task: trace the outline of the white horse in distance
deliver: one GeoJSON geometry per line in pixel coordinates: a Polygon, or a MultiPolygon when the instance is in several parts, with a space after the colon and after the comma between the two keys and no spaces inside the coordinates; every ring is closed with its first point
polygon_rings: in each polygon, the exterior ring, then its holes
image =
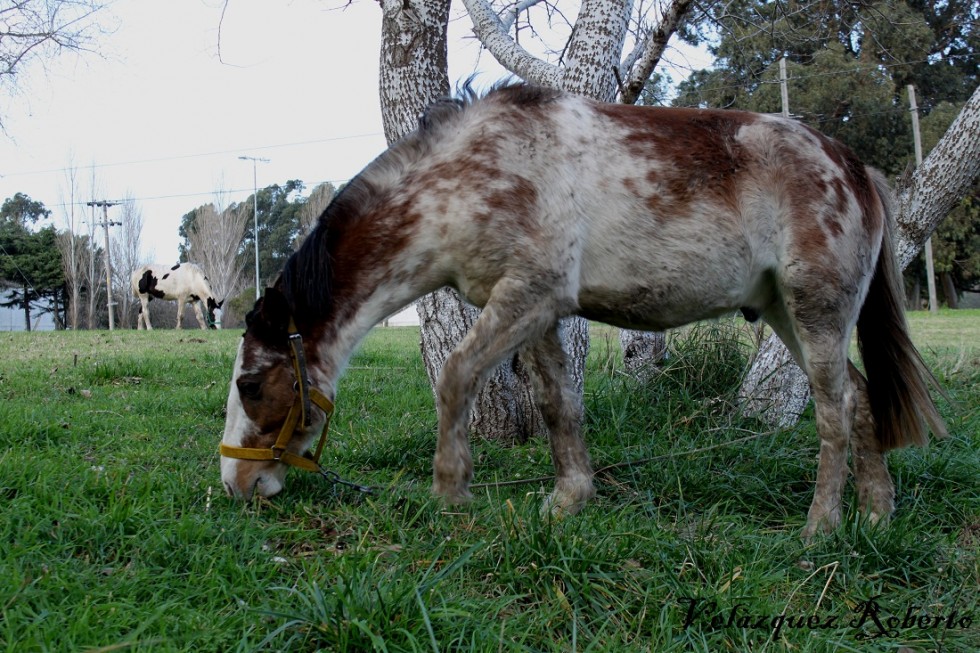
{"type": "Polygon", "coordinates": [[[214,314],[221,308],[223,301],[216,301],[210,283],[199,266],[192,263],[185,263],[171,266],[157,264],[145,265],[133,272],[131,279],[133,293],[140,299],[141,305],[137,321],[137,328],[152,330],[148,309],[149,303],[154,298],[178,302],[176,328],[181,329],[185,303],[192,303],[200,329],[219,328],[219,323],[214,314]],[[202,312],[202,305],[207,308],[207,322],[202,312]]]}

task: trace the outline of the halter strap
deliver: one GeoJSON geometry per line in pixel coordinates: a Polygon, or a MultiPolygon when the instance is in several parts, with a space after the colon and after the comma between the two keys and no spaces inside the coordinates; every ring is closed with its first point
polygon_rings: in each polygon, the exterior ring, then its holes
{"type": "Polygon", "coordinates": [[[290,355],[296,380],[294,386],[297,396],[288,413],[276,441],[271,448],[238,447],[222,443],[218,446],[220,454],[225,457],[247,460],[280,462],[309,471],[322,472],[319,461],[325,443],[331,417],[334,411],[334,403],[317,388],[311,386],[301,336],[298,332],[294,320],[290,318],[288,330],[288,341],[290,345],[290,355]],[[298,426],[304,429],[309,426],[312,415],[311,405],[317,405],[327,416],[314,453],[300,456],[287,450],[288,445],[298,426]]]}
{"type": "Polygon", "coordinates": [[[298,332],[292,317],[290,317],[288,332],[288,340],[290,347],[291,359],[296,380],[294,387],[298,392],[301,411],[299,424],[304,428],[308,426],[311,415],[311,388],[304,351],[302,344],[302,337],[298,332]]]}

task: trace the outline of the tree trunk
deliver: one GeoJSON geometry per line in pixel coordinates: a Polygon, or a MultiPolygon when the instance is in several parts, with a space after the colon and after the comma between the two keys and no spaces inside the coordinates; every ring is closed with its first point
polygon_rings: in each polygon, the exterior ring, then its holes
{"type": "MultiPolygon", "coordinates": [[[[618,55],[622,52],[628,28],[629,10],[617,3],[606,0],[586,0],[582,6],[574,28],[576,34],[569,46],[567,65],[559,85],[564,90],[605,102],[614,102],[618,91],[617,77],[618,55]]],[[[661,361],[666,348],[666,334],[631,330],[620,330],[620,338],[624,367],[628,373],[641,376],[650,371],[650,367],[661,361]]],[[[575,340],[565,347],[584,352],[580,361],[576,359],[573,368],[584,377],[584,367],[589,345],[587,327],[578,327],[571,336],[577,338],[580,328],[582,341],[575,340]]],[[[687,9],[687,3],[679,3],[683,14],[687,9]]]]}
{"type": "MultiPolygon", "coordinates": [[[[417,128],[418,118],[430,103],[449,94],[447,55],[448,0],[382,0],[382,44],[380,70],[380,93],[385,136],[390,145],[417,128]]],[[[543,432],[543,423],[533,403],[526,372],[520,362],[515,360],[500,366],[491,376],[476,398],[470,428],[481,436],[509,441],[523,441],[536,432],[543,432]]],[[[422,355],[431,384],[434,389],[445,360],[473,325],[479,313],[475,308],[464,303],[453,290],[443,289],[419,299],[416,306],[420,321],[422,355]]]]}
{"type": "Polygon", "coordinates": [[[948,272],[944,272],[940,274],[940,279],[946,301],[949,308],[954,310],[958,308],[958,299],[956,290],[952,275],[948,272]]]}
{"type": "MultiPolygon", "coordinates": [[[[618,87],[618,76],[627,76],[627,83],[636,83],[629,70],[621,70],[618,58],[622,53],[628,29],[632,3],[603,0],[583,0],[568,47],[564,66],[550,64],[531,55],[510,34],[511,22],[502,21],[487,0],[463,0],[479,40],[503,66],[526,81],[569,91],[604,101],[614,101],[618,87]]],[[[482,435],[512,441],[523,441],[536,433],[544,432],[542,421],[534,404],[526,372],[516,357],[496,370],[477,399],[471,427],[482,435]]],[[[475,320],[478,312],[459,303],[454,293],[444,292],[425,298],[417,306],[422,326],[422,345],[430,378],[434,381],[446,358],[475,320]]],[[[569,360],[569,367],[580,396],[584,388],[585,365],[589,347],[588,323],[580,317],[561,321],[562,343],[569,360]]],[[[689,0],[675,0],[668,12],[672,17],[658,34],[645,39],[633,61],[643,62],[637,69],[643,81],[656,64],[666,44],[664,33],[673,31],[690,6],[689,0]]],[[[623,345],[630,352],[662,350],[662,337],[630,332],[632,341],[623,345]]]]}
{"type": "Polygon", "coordinates": [[[644,380],[650,376],[654,366],[663,360],[666,353],[666,335],[662,332],[645,332],[626,329],[621,329],[619,335],[624,367],[627,373],[644,380]]]}
{"type": "MultiPolygon", "coordinates": [[[[980,87],[978,87],[943,137],[913,174],[910,181],[898,194],[897,210],[896,255],[903,270],[918,254],[926,240],[952,208],[969,192],[980,173],[980,87]]],[[[747,414],[757,415],[772,425],[792,425],[798,420],[809,397],[809,388],[805,375],[793,362],[781,341],[773,335],[764,344],[740,390],[747,414]],[[805,395],[801,406],[800,395],[805,395]]]]}
{"type": "Polygon", "coordinates": [[[29,288],[26,283],[23,287],[23,296],[22,294],[25,324],[24,330],[29,332],[31,329],[31,318],[29,296],[28,294],[29,288]]]}

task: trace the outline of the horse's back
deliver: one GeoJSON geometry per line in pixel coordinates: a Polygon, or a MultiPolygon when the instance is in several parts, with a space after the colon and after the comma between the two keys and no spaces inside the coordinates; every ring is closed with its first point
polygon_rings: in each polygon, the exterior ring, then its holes
{"type": "Polygon", "coordinates": [[[456,252],[454,284],[478,304],[488,299],[495,277],[517,269],[538,270],[576,301],[582,314],[626,326],[664,328],[747,306],[761,312],[774,298],[779,278],[796,264],[833,275],[862,274],[872,266],[882,225],[866,221],[874,195],[863,167],[846,148],[798,123],[770,116],[735,111],[653,108],[596,103],[579,97],[559,94],[532,108],[500,98],[462,122],[432,159],[416,192],[442,234],[448,251],[456,252]]]}

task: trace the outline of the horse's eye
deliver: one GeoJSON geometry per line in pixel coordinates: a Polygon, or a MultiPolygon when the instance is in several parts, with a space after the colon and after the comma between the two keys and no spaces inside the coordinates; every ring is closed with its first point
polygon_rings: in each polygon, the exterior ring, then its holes
{"type": "Polygon", "coordinates": [[[261,397],[262,384],[260,381],[245,379],[239,379],[237,383],[238,389],[241,396],[248,399],[256,400],[261,397]]]}

